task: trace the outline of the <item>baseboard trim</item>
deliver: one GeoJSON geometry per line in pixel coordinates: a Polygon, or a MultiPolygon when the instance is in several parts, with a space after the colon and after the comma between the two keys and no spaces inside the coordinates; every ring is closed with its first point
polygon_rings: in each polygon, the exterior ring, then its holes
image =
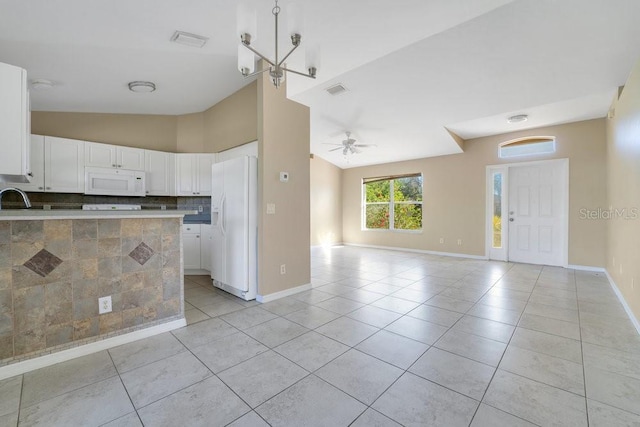
{"type": "Polygon", "coordinates": [[[209,275],[211,274],[210,271],[202,269],[185,269],[184,271],[184,275],[209,275]]]}
{"type": "Polygon", "coordinates": [[[612,277],[606,269],[603,270],[608,280],[610,285],[627,314],[629,318],[639,334],[640,334],[640,323],[627,303],[621,291],[620,291],[612,277]]]}
{"type": "Polygon", "coordinates": [[[408,252],[425,254],[443,256],[453,257],[458,258],[464,258],[482,260],[488,260],[488,257],[476,255],[444,252],[415,249],[396,247],[383,246],[352,243],[344,243],[343,246],[350,246],[368,248],[379,249],[408,252]]]}
{"type": "Polygon", "coordinates": [[[333,243],[327,244],[311,245],[312,250],[313,249],[318,248],[322,249],[323,248],[329,248],[343,246],[346,244],[343,242],[335,242],[333,243]]]}
{"type": "Polygon", "coordinates": [[[312,287],[311,283],[307,283],[309,284],[302,285],[292,288],[270,294],[264,295],[257,295],[255,300],[261,303],[265,303],[296,294],[302,292],[306,291],[311,289],[312,287]]]}
{"type": "Polygon", "coordinates": [[[186,326],[186,319],[180,319],[124,334],[50,354],[0,367],[0,380],[8,378],[38,369],[111,348],[180,328],[186,326]]]}
{"type": "Polygon", "coordinates": [[[601,267],[586,266],[578,265],[567,265],[566,268],[571,269],[582,271],[599,272],[604,273],[606,272],[605,268],[601,267]]]}

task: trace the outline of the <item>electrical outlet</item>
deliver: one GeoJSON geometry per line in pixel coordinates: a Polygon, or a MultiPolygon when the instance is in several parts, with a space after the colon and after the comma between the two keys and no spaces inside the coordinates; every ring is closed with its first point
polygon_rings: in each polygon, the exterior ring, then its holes
{"type": "Polygon", "coordinates": [[[203,205],[199,205],[198,208],[198,212],[202,213],[203,211],[203,205]]]}
{"type": "Polygon", "coordinates": [[[273,203],[267,203],[266,208],[266,213],[270,215],[274,215],[275,213],[276,205],[273,203]]]}
{"type": "Polygon", "coordinates": [[[98,299],[99,307],[99,314],[101,314],[108,313],[112,311],[112,300],[111,296],[105,296],[107,297],[102,297],[98,299]]]}
{"type": "Polygon", "coordinates": [[[285,275],[286,273],[286,264],[282,264],[281,266],[280,264],[280,273],[281,275],[285,275]]]}
{"type": "Polygon", "coordinates": [[[462,239],[458,239],[457,241],[457,245],[460,246],[462,245],[462,239]]]}
{"type": "Polygon", "coordinates": [[[445,242],[445,239],[441,237],[439,240],[439,243],[442,244],[445,242]]]}

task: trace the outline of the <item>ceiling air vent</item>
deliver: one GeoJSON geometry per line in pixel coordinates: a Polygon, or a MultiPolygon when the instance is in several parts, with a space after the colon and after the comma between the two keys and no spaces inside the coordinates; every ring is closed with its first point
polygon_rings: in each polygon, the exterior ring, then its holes
{"type": "Polygon", "coordinates": [[[209,39],[206,37],[194,34],[181,31],[176,31],[171,38],[170,41],[192,47],[201,48],[206,44],[209,39]]]}
{"type": "Polygon", "coordinates": [[[329,94],[334,96],[337,95],[341,94],[347,91],[348,89],[340,83],[335,85],[331,86],[326,89],[325,89],[329,94]]]}

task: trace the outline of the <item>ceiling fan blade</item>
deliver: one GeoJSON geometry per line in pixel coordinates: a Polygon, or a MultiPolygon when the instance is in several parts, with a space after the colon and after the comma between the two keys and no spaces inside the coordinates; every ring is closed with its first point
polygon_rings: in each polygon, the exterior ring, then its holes
{"type": "Polygon", "coordinates": [[[373,144],[354,144],[354,147],[377,147],[377,145],[373,144]]]}
{"type": "Polygon", "coordinates": [[[330,149],[329,152],[331,152],[336,151],[342,149],[342,147],[336,147],[338,148],[330,149]]]}
{"type": "Polygon", "coordinates": [[[330,145],[339,146],[343,146],[343,144],[333,143],[321,143],[324,145],[330,145]]]}

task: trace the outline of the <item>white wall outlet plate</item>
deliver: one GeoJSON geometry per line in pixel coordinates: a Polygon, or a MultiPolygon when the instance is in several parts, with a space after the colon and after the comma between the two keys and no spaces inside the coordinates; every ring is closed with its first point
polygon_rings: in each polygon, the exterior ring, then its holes
{"type": "Polygon", "coordinates": [[[282,172],[280,172],[280,181],[283,182],[288,182],[289,178],[289,173],[284,171],[282,172]]]}
{"type": "Polygon", "coordinates": [[[111,296],[105,296],[107,297],[102,297],[98,299],[99,307],[99,314],[101,314],[108,313],[112,311],[112,301],[111,296]]]}

